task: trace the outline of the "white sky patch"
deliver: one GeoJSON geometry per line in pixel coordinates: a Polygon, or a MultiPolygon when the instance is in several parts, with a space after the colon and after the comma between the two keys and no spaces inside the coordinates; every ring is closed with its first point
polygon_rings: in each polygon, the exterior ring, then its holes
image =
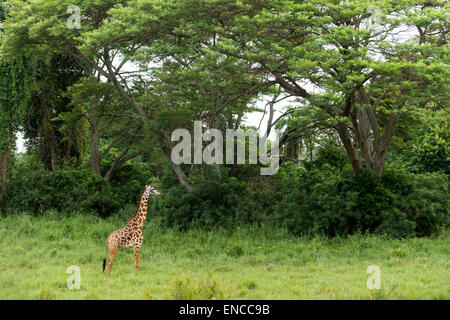
{"type": "MultiPolygon", "coordinates": [[[[267,128],[269,113],[269,107],[267,106],[265,113],[256,111],[252,112],[245,113],[243,124],[247,126],[254,126],[255,128],[259,128],[258,133],[261,135],[265,133],[267,128]]],[[[278,102],[274,106],[274,113],[272,121],[275,122],[282,114],[286,112],[286,108],[289,106],[294,106],[299,103],[295,101],[296,97],[291,97],[278,102]]],[[[272,100],[273,97],[269,96],[265,96],[256,103],[256,107],[263,110],[268,102],[272,100]]],[[[268,137],[270,140],[274,140],[276,138],[275,125],[274,125],[268,137]]],[[[283,96],[281,94],[279,98],[280,100],[283,96]]]]}
{"type": "Polygon", "coordinates": [[[25,145],[25,141],[22,132],[18,132],[16,135],[16,153],[22,153],[26,151],[25,145]]]}

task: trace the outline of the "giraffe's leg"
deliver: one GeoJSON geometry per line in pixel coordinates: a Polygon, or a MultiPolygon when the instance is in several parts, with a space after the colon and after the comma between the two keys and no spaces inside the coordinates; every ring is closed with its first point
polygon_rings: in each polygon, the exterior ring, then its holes
{"type": "Polygon", "coordinates": [[[139,246],[135,246],[134,249],[134,258],[135,272],[138,272],[139,261],[140,245],[139,246]]]}
{"type": "Polygon", "coordinates": [[[108,276],[110,275],[113,263],[114,263],[114,260],[118,252],[118,246],[112,246],[114,247],[110,247],[109,253],[108,268],[108,276]]]}
{"type": "Polygon", "coordinates": [[[139,255],[143,239],[143,235],[142,232],[140,232],[136,234],[133,240],[134,258],[135,270],[136,274],[138,272],[139,262],[139,255]]]}

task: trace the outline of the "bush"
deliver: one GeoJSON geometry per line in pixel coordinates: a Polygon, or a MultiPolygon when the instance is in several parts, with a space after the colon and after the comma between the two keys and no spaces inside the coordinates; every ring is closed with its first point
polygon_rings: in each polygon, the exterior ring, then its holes
{"type": "Polygon", "coordinates": [[[395,237],[427,236],[433,234],[443,225],[449,225],[448,198],[448,180],[445,174],[433,173],[413,174],[397,169],[388,169],[380,177],[368,169],[356,174],[348,167],[336,172],[336,168],[326,162],[314,162],[305,167],[301,167],[293,163],[286,163],[275,176],[267,178],[268,183],[259,183],[257,188],[251,187],[249,183],[232,178],[222,181],[198,181],[191,192],[180,186],[170,188],[161,199],[154,201],[152,211],[158,213],[159,221],[166,227],[173,227],[183,230],[195,227],[210,229],[218,226],[233,227],[243,224],[268,225],[285,228],[295,235],[326,235],[330,237],[361,233],[383,234],[395,237]]]}
{"type": "Polygon", "coordinates": [[[445,175],[436,173],[432,174],[413,175],[397,170],[388,170],[380,177],[369,171],[363,171],[359,174],[355,174],[351,171],[345,170],[340,174],[330,176],[327,180],[318,183],[312,188],[312,192],[302,189],[295,189],[285,195],[282,201],[275,205],[273,223],[287,228],[295,234],[302,235],[325,234],[329,236],[340,236],[362,232],[385,234],[396,237],[426,236],[432,234],[442,225],[448,225],[449,214],[448,209],[448,181],[445,175]]]}
{"type": "MultiPolygon", "coordinates": [[[[118,174],[117,179],[110,182],[96,175],[88,167],[72,168],[63,168],[53,172],[47,170],[41,165],[30,157],[16,162],[12,168],[8,178],[6,191],[0,203],[0,207],[7,213],[27,211],[37,214],[53,209],[63,212],[79,212],[94,213],[102,217],[106,217],[116,212],[130,202],[136,203],[144,183],[137,180],[133,175],[133,170],[129,168],[118,174]],[[124,174],[130,176],[128,180],[123,178],[124,174]]],[[[140,173],[134,173],[135,177],[140,173]]]]}
{"type": "Polygon", "coordinates": [[[153,212],[158,212],[160,216],[161,222],[164,226],[177,228],[181,230],[185,230],[194,227],[199,227],[209,229],[219,226],[233,226],[244,223],[258,223],[266,216],[260,212],[263,210],[254,199],[256,194],[250,188],[249,184],[244,182],[240,182],[233,178],[226,182],[216,181],[199,181],[192,191],[187,191],[183,186],[177,186],[168,190],[162,198],[152,202],[153,208],[153,212]]]}
{"type": "Polygon", "coordinates": [[[398,154],[394,153],[390,156],[392,165],[403,168],[408,171],[413,173],[434,172],[441,172],[446,174],[450,174],[450,127],[448,124],[448,120],[431,118],[424,124],[424,128],[415,136],[413,140],[408,143],[400,150],[398,154]]]}
{"type": "Polygon", "coordinates": [[[412,186],[410,192],[403,197],[397,199],[395,206],[401,208],[401,210],[407,214],[409,220],[415,222],[416,226],[415,231],[418,236],[427,236],[436,233],[440,226],[450,227],[449,200],[448,196],[449,192],[448,176],[444,174],[434,173],[422,173],[424,174],[409,175],[409,180],[412,186]]]}
{"type": "MultiPolygon", "coordinates": [[[[210,181],[194,176],[189,177],[195,186],[192,192],[179,185],[164,188],[164,197],[153,197],[149,205],[154,218],[164,227],[172,227],[183,231],[192,228],[212,229],[218,227],[234,228],[239,225],[256,225],[268,227],[281,227],[296,235],[311,235],[344,236],[356,233],[367,233],[384,234],[395,237],[427,236],[436,233],[441,227],[450,225],[448,191],[448,176],[444,173],[428,173],[414,174],[398,169],[387,169],[380,177],[367,169],[356,175],[342,160],[342,155],[339,150],[320,151],[318,159],[308,162],[301,166],[296,163],[285,162],[276,175],[269,177],[229,177],[226,169],[222,179],[216,178],[210,181]]],[[[37,214],[50,210],[57,212],[77,212],[92,213],[104,217],[116,213],[124,219],[133,215],[142,188],[150,179],[142,168],[132,165],[124,166],[110,182],[96,175],[86,166],[75,168],[63,168],[52,173],[28,156],[13,165],[8,179],[6,192],[0,203],[0,209],[7,213],[18,212],[31,212],[37,214]]],[[[239,249],[233,249],[228,254],[239,256],[239,249]]],[[[162,179],[163,186],[167,179],[162,179]]]]}

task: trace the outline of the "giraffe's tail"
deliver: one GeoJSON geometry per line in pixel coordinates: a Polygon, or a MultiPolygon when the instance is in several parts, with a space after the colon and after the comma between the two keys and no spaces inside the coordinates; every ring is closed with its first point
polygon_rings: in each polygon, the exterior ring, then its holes
{"type": "MultiPolygon", "coordinates": [[[[102,267],[104,273],[105,270],[106,264],[106,258],[103,259],[103,263],[102,267]]],[[[105,248],[105,255],[106,257],[108,246],[108,242],[106,239],[105,248]]]]}

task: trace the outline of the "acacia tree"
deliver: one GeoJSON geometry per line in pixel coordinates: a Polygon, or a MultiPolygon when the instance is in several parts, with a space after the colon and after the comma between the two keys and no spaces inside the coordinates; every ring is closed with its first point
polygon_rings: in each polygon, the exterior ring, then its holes
{"type": "MultiPolygon", "coordinates": [[[[192,120],[203,120],[206,126],[223,129],[237,129],[242,123],[245,113],[253,110],[252,103],[257,95],[268,91],[269,87],[276,82],[265,78],[263,70],[251,62],[221,52],[221,48],[227,45],[227,39],[219,36],[218,25],[222,28],[228,28],[227,24],[231,16],[222,17],[223,8],[219,6],[220,2],[210,2],[172,1],[157,5],[157,2],[140,1],[131,3],[125,8],[111,9],[111,23],[96,31],[96,39],[125,47],[134,45],[138,47],[133,58],[145,71],[154,63],[159,63],[151,74],[152,82],[142,78],[136,79],[147,89],[144,100],[152,101],[159,113],[152,121],[160,131],[155,133],[161,135],[162,146],[166,154],[170,154],[170,131],[177,127],[193,128],[192,120]],[[152,30],[156,24],[166,31],[153,38],[153,31],[148,36],[148,30],[152,30]]],[[[181,170],[179,175],[184,176],[181,170]]]]}
{"type": "Polygon", "coordinates": [[[126,101],[133,100],[134,106],[140,106],[146,110],[146,118],[136,107],[137,115],[148,125],[149,135],[157,137],[158,144],[170,162],[181,184],[191,188],[182,167],[171,162],[171,149],[170,132],[177,127],[192,128],[194,120],[204,120],[207,126],[224,128],[229,127],[237,128],[241,122],[244,110],[248,109],[248,103],[258,90],[260,84],[258,73],[254,78],[251,64],[220,54],[211,49],[219,42],[214,29],[208,28],[210,18],[205,16],[201,23],[206,27],[202,32],[187,37],[183,36],[192,28],[191,23],[197,23],[195,16],[196,7],[191,7],[183,2],[138,1],[129,3],[125,6],[112,9],[109,12],[111,19],[100,28],[88,34],[97,43],[105,43],[122,52],[128,50],[128,56],[139,68],[120,74],[129,91],[134,93],[126,101]],[[133,53],[128,49],[133,48],[133,53]]]}
{"type": "Polygon", "coordinates": [[[449,92],[448,83],[449,69],[445,59],[448,55],[447,41],[449,25],[449,5],[443,1],[330,1],[312,0],[308,1],[273,1],[236,3],[232,1],[221,1],[223,8],[222,15],[227,18],[231,12],[235,14],[228,24],[228,28],[221,28],[218,36],[228,39],[227,45],[221,48],[221,52],[250,61],[261,66],[266,74],[273,78],[288,93],[299,98],[302,105],[312,111],[311,123],[320,118],[324,119],[326,126],[332,125],[339,137],[354,171],[358,172],[365,167],[381,175],[383,170],[387,152],[398,122],[403,115],[424,107],[434,100],[448,104],[449,92]],[[373,21],[375,12],[377,21],[373,21]]]}
{"type": "MultiPolygon", "coordinates": [[[[164,104],[160,111],[161,115],[156,117],[154,121],[159,129],[168,136],[174,129],[182,127],[193,130],[193,122],[202,120],[205,128],[215,128],[224,132],[228,129],[237,130],[241,125],[247,112],[254,110],[254,102],[257,96],[263,92],[267,92],[273,82],[267,81],[261,76],[258,68],[254,68],[251,63],[222,54],[215,50],[221,40],[216,37],[214,30],[204,31],[201,36],[180,39],[178,35],[165,41],[165,45],[161,51],[170,53],[163,54],[161,66],[156,72],[157,81],[154,89],[161,94],[155,99],[164,100],[164,104]],[[163,120],[170,117],[170,121],[163,120]],[[165,128],[163,123],[167,123],[165,128]]],[[[217,174],[221,176],[220,165],[216,164],[217,174]]],[[[204,175],[208,178],[207,168],[203,165],[204,175]]],[[[187,29],[187,25],[181,25],[179,29],[187,29]]]]}

